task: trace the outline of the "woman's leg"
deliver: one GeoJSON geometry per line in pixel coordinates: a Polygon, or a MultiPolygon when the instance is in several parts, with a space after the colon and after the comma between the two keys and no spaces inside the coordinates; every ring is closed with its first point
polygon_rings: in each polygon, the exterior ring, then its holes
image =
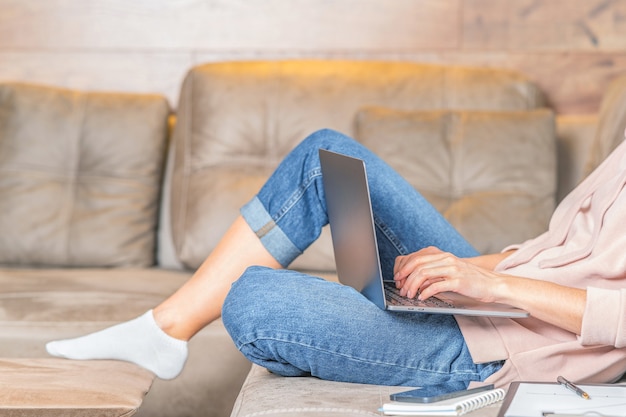
{"type": "Polygon", "coordinates": [[[352,139],[331,130],[321,130],[310,136],[291,152],[252,201],[242,208],[243,217],[257,234],[270,253],[285,267],[298,256],[319,236],[321,229],[328,221],[318,150],[322,148],[356,157],[365,161],[381,259],[384,277],[391,280],[394,260],[397,256],[407,254],[432,245],[461,257],[477,256],[477,252],[422,196],[393,169],[368,149],[352,139]],[[297,185],[293,185],[294,178],[298,178],[297,185]]]}
{"type": "Polygon", "coordinates": [[[389,265],[398,253],[410,252],[422,246],[435,245],[463,256],[472,250],[440,216],[387,166],[366,149],[344,136],[333,131],[323,130],[312,135],[290,153],[254,199],[242,209],[242,216],[231,227],[218,246],[189,281],[174,294],[148,314],[129,322],[81,338],[49,343],[46,348],[52,355],[76,359],[120,359],[137,363],[151,370],[164,379],[174,377],[182,369],[186,356],[186,341],[207,324],[219,317],[224,298],[230,286],[249,265],[259,265],[273,267],[286,266],[318,237],[322,226],[327,223],[326,210],[317,150],[321,147],[363,158],[376,176],[369,176],[372,182],[374,210],[384,214],[383,218],[396,217],[405,230],[411,230],[421,237],[417,245],[404,246],[402,237],[392,229],[393,223],[378,220],[380,231],[385,237],[380,244],[384,253],[383,263],[389,265]],[[395,201],[413,200],[413,213],[405,214],[402,206],[395,201]],[[414,224],[422,223],[420,227],[405,227],[414,224]],[[394,204],[383,203],[389,197],[394,204]],[[154,348],[155,343],[164,350],[154,348]],[[405,217],[408,223],[401,224],[405,217]],[[138,334],[142,337],[129,337],[138,334]]]}
{"type": "MultiPolygon", "coordinates": [[[[281,375],[312,375],[326,379],[354,382],[399,385],[417,385],[455,382],[465,385],[470,381],[484,379],[500,367],[499,363],[480,365],[474,364],[453,316],[391,313],[380,310],[351,288],[323,281],[290,271],[278,271],[252,267],[234,285],[223,306],[223,321],[238,347],[251,360],[281,375]]],[[[382,161],[360,145],[334,132],[322,131],[303,142],[289,157],[301,160],[278,168],[275,178],[303,177],[306,185],[293,194],[276,193],[271,180],[242,211],[243,215],[262,238],[266,246],[285,266],[316,237],[320,227],[326,223],[326,210],[317,151],[320,147],[362,158],[369,173],[370,189],[384,274],[390,278],[395,257],[432,245],[461,256],[475,256],[476,252],[417,192],[382,161]]]]}
{"type": "MultiPolygon", "coordinates": [[[[261,242],[268,240],[258,231],[254,232],[240,216],[231,226],[216,247],[190,279],[165,301],[138,318],[79,338],[50,342],[45,346],[50,355],[74,359],[115,359],[133,362],[150,370],[163,379],[175,378],[182,369],[187,357],[187,341],[205,326],[219,317],[224,299],[231,285],[249,265],[262,265],[277,269],[282,264],[275,259],[291,259],[297,255],[290,246],[284,249],[289,253],[283,255],[278,248],[272,247],[273,256],[261,242]]],[[[265,191],[283,195],[298,196],[310,183],[308,177],[281,176],[278,170],[268,181],[265,191]]],[[[293,170],[289,164],[302,164],[301,157],[290,156],[281,165],[284,169],[293,170]]],[[[301,213],[302,218],[311,219],[310,213],[301,213]]],[[[325,224],[324,218],[310,224],[325,224]]],[[[305,225],[296,221],[299,231],[305,225]]],[[[319,231],[310,233],[310,237],[319,235],[319,231]]]]}
{"type": "Polygon", "coordinates": [[[202,328],[220,316],[222,304],[232,282],[239,277],[248,265],[254,264],[275,267],[280,266],[263,246],[240,216],[233,224],[213,251],[191,278],[172,295],[161,304],[137,318],[100,331],[77,338],[51,342],[45,346],[50,355],[72,359],[113,359],[133,362],[151,371],[163,379],[171,379],[177,376],[182,370],[187,357],[187,341],[202,328]]]}
{"type": "Polygon", "coordinates": [[[245,221],[239,216],[220,240],[218,244],[190,279],[171,296],[153,310],[155,319],[161,328],[172,337],[186,341],[211,322],[220,317],[223,302],[232,284],[244,271],[249,265],[260,265],[278,269],[280,265],[264,247],[245,221]]]}
{"type": "Polygon", "coordinates": [[[328,380],[372,384],[418,386],[446,383],[458,388],[465,388],[470,381],[482,381],[500,368],[502,363],[474,364],[453,316],[390,312],[381,310],[352,288],[287,270],[272,270],[260,267],[250,267],[234,285],[224,304],[223,320],[236,345],[248,359],[280,375],[289,376],[313,376],[328,380]]]}

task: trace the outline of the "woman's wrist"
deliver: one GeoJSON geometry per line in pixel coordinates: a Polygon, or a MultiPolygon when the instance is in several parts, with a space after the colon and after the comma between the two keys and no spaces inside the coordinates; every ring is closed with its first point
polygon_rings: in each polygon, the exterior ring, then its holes
{"type": "Polygon", "coordinates": [[[506,258],[515,252],[515,250],[510,250],[510,251],[492,254],[482,255],[475,257],[466,259],[471,263],[479,267],[492,271],[494,270],[496,266],[506,258]]]}
{"type": "Polygon", "coordinates": [[[520,283],[519,280],[525,279],[509,275],[497,274],[493,281],[492,286],[493,302],[514,305],[516,304],[516,300],[513,299],[516,295],[515,286],[520,283]]]}

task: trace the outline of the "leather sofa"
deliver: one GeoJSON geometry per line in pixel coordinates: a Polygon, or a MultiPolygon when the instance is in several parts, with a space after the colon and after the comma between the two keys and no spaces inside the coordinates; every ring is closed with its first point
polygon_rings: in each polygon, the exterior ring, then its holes
{"type": "MultiPolygon", "coordinates": [[[[487,253],[543,232],[556,203],[621,141],[626,123],[626,77],[613,81],[597,116],[555,116],[539,89],[523,75],[503,70],[441,66],[402,62],[297,61],[212,63],[192,68],[184,80],[175,117],[163,96],[72,91],[53,87],[10,83],[0,85],[0,357],[43,357],[45,341],[83,334],[140,315],[179,287],[211,250],[240,207],[255,192],[283,156],[302,138],[320,128],[331,128],[350,134],[383,156],[414,184],[480,250],[487,253]]],[[[332,383],[311,378],[284,379],[251,365],[237,352],[219,321],[206,328],[190,342],[190,358],[182,374],[175,381],[155,381],[137,416],[228,416],[233,416],[268,415],[321,415],[344,416],[377,415],[376,408],[391,388],[332,383]]],[[[334,263],[328,229],[292,266],[334,280],[334,263]]]]}

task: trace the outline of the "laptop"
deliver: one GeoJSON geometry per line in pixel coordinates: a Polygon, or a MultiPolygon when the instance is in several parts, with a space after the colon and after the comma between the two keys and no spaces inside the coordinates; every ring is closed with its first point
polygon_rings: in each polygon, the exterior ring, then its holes
{"type": "Polygon", "coordinates": [[[340,283],[353,287],[381,309],[395,311],[432,313],[479,316],[521,318],[530,316],[528,312],[511,306],[497,303],[484,303],[456,293],[446,292],[422,301],[400,296],[393,280],[385,281],[382,275],[365,165],[363,160],[326,150],[320,148],[319,152],[329,220],[338,277],[340,283]]]}

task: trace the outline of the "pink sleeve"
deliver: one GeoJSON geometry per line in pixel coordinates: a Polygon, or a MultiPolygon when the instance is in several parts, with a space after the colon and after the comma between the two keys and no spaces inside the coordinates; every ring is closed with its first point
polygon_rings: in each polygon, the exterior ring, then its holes
{"type": "Polygon", "coordinates": [[[590,287],[587,290],[587,299],[583,319],[581,335],[581,343],[584,345],[609,345],[619,348],[626,347],[626,289],[613,290],[590,287]]]}

